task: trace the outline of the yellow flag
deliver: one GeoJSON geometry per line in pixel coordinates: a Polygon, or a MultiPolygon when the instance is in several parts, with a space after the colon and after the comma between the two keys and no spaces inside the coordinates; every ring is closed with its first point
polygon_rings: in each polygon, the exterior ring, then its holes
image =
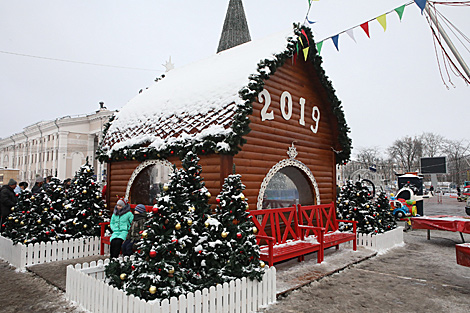
{"type": "Polygon", "coordinates": [[[304,48],[303,50],[305,61],[307,60],[309,49],[309,47],[304,48]]]}
{"type": "Polygon", "coordinates": [[[383,28],[385,32],[386,30],[386,14],[384,14],[382,15],[378,17],[377,16],[377,20],[383,28]]]}
{"type": "Polygon", "coordinates": [[[302,45],[303,46],[304,46],[301,36],[298,37],[302,45]]]}

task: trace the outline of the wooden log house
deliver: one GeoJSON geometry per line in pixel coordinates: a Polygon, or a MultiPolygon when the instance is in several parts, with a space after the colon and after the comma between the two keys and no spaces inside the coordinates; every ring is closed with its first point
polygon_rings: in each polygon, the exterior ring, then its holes
{"type": "Polygon", "coordinates": [[[342,107],[323,69],[309,28],[294,25],[293,29],[256,41],[252,41],[218,53],[212,57],[190,65],[172,70],[129,102],[108,124],[99,152],[99,158],[107,163],[107,199],[112,209],[118,197],[127,197],[131,203],[151,205],[162,184],[166,182],[173,165],[180,166],[180,158],[190,149],[199,155],[206,186],[213,196],[211,200],[214,204],[225,178],[235,170],[246,186],[245,194],[251,209],[283,207],[297,203],[304,205],[331,203],[336,197],[336,165],[346,162],[350,158],[351,142],[342,107]]]}

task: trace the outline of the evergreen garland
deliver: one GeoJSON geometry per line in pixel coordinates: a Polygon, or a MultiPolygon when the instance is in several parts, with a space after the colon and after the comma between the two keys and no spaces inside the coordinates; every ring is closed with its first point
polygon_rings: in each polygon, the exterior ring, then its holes
{"type": "MultiPolygon", "coordinates": [[[[310,28],[294,23],[294,32],[297,38],[289,37],[286,50],[268,59],[262,60],[258,63],[257,73],[249,76],[250,83],[238,92],[244,103],[237,106],[230,133],[226,135],[219,134],[206,136],[202,139],[180,139],[173,141],[160,149],[151,148],[144,144],[121,149],[110,152],[103,148],[103,142],[97,152],[97,158],[102,162],[113,162],[129,160],[137,160],[141,162],[148,159],[166,159],[172,156],[184,157],[187,152],[191,151],[199,155],[218,153],[236,155],[247,140],[243,137],[250,132],[249,125],[250,121],[249,117],[253,111],[252,104],[264,87],[264,83],[288,59],[295,56],[303,42],[298,39],[306,35],[310,46],[308,61],[312,63],[322,85],[325,89],[333,114],[337,117],[338,141],[343,150],[336,152],[336,164],[344,164],[349,160],[351,152],[351,140],[348,135],[350,131],[345,118],[341,103],[335,94],[335,90],[322,67],[322,59],[316,48],[310,28]]],[[[114,115],[103,131],[103,141],[106,136],[110,124],[114,119],[114,115]]]]}

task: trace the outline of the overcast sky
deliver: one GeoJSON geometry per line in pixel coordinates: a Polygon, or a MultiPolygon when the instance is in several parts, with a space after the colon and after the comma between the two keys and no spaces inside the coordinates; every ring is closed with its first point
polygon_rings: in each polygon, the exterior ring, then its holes
{"type": "MultiPolygon", "coordinates": [[[[98,109],[100,100],[110,109],[119,109],[165,71],[163,65],[170,57],[177,68],[215,54],[229,0],[201,0],[195,1],[171,0],[104,0],[96,1],[30,0],[0,1],[0,138],[8,137],[27,126],[43,120],[50,120],[68,115],[89,114],[98,109]],[[54,61],[8,54],[4,52],[116,66],[148,69],[144,70],[125,69],[54,61]]],[[[440,76],[430,29],[416,4],[406,7],[401,23],[395,12],[387,15],[387,28],[385,32],[377,21],[370,22],[370,40],[359,27],[354,30],[357,44],[345,34],[339,36],[340,52],[336,51],[331,40],[325,42],[321,53],[325,69],[342,101],[355,148],[376,146],[385,149],[395,140],[406,135],[414,136],[426,132],[432,132],[450,139],[466,139],[470,133],[469,89],[462,80],[454,76],[448,90],[444,85],[440,76]]],[[[312,28],[317,42],[382,14],[410,1],[400,0],[322,0],[313,3],[308,19],[316,21],[312,28]]],[[[252,39],[257,39],[290,27],[293,22],[303,22],[308,8],[308,0],[243,0],[252,39]]],[[[470,8],[437,6],[448,19],[470,37],[470,8]]],[[[470,64],[470,54],[458,45],[467,63],[470,64]]]]}

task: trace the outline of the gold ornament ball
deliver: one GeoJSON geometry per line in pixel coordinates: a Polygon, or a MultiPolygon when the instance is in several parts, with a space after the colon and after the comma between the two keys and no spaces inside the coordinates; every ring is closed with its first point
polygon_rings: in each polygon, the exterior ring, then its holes
{"type": "Polygon", "coordinates": [[[11,211],[14,211],[15,209],[15,207],[13,207],[12,206],[11,211]]]}
{"type": "Polygon", "coordinates": [[[104,207],[107,208],[107,204],[104,204],[104,207]]]}
{"type": "Polygon", "coordinates": [[[169,188],[168,185],[164,185],[163,187],[163,191],[166,191],[164,192],[168,191],[169,188]]]}
{"type": "Polygon", "coordinates": [[[17,219],[15,219],[15,223],[18,223],[20,221],[17,219]]]}
{"type": "Polygon", "coordinates": [[[146,232],[144,232],[141,234],[142,238],[146,239],[148,237],[148,233],[146,232]]]}
{"type": "Polygon", "coordinates": [[[178,223],[175,225],[175,229],[178,230],[182,229],[181,228],[181,224],[179,223],[178,223]]]}
{"type": "Polygon", "coordinates": [[[33,196],[32,195],[31,200],[34,200],[36,198],[33,196]]]}
{"type": "Polygon", "coordinates": [[[253,233],[255,233],[255,235],[258,231],[259,230],[255,227],[253,227],[253,233]]]}
{"type": "Polygon", "coordinates": [[[206,223],[204,224],[206,228],[209,227],[209,223],[208,222],[204,222],[206,223]]]}
{"type": "Polygon", "coordinates": [[[82,193],[85,194],[87,193],[87,190],[83,190],[82,193]]]}
{"type": "Polygon", "coordinates": [[[149,289],[150,294],[155,294],[157,290],[158,289],[154,286],[151,286],[149,289]]]}
{"type": "Polygon", "coordinates": [[[73,224],[74,225],[78,224],[74,221],[73,224]]]}
{"type": "Polygon", "coordinates": [[[78,181],[75,181],[74,184],[78,184],[78,181]]]}
{"type": "Polygon", "coordinates": [[[46,208],[44,208],[44,212],[47,212],[49,210],[46,208]]]}
{"type": "Polygon", "coordinates": [[[260,263],[260,267],[263,268],[265,267],[265,264],[262,260],[260,263]]]}
{"type": "Polygon", "coordinates": [[[221,234],[222,238],[226,238],[228,235],[228,233],[226,232],[222,232],[221,234]]]}
{"type": "Polygon", "coordinates": [[[41,224],[41,220],[40,219],[36,221],[38,222],[36,223],[41,224]]]}
{"type": "Polygon", "coordinates": [[[22,221],[21,220],[20,225],[24,225],[24,222],[22,221]]]}
{"type": "Polygon", "coordinates": [[[90,169],[87,169],[88,174],[90,171],[90,169]]]}
{"type": "Polygon", "coordinates": [[[360,196],[360,193],[355,194],[358,196],[360,196]]]}
{"type": "Polygon", "coordinates": [[[194,212],[195,211],[195,207],[193,206],[189,208],[189,211],[194,212]]]}
{"type": "Polygon", "coordinates": [[[125,280],[127,277],[128,276],[124,273],[123,272],[120,276],[120,277],[121,280],[125,280]]]}
{"type": "Polygon", "coordinates": [[[242,198],[240,199],[244,201],[245,200],[245,196],[242,194],[240,198],[242,198]]]}
{"type": "Polygon", "coordinates": [[[168,271],[169,274],[174,274],[175,271],[173,267],[171,267],[168,271]]]}
{"type": "Polygon", "coordinates": [[[369,208],[371,206],[367,205],[366,204],[366,208],[369,208]]]}
{"type": "Polygon", "coordinates": [[[246,204],[246,210],[249,210],[249,204],[246,204]]]}
{"type": "Polygon", "coordinates": [[[11,216],[9,216],[8,219],[11,220],[14,218],[11,216]]]}
{"type": "Polygon", "coordinates": [[[210,198],[211,197],[211,193],[209,192],[207,192],[206,195],[207,198],[210,198]]]}
{"type": "Polygon", "coordinates": [[[28,240],[26,238],[24,241],[25,245],[26,244],[28,240]]]}
{"type": "Polygon", "coordinates": [[[87,227],[86,223],[84,226],[83,224],[83,228],[86,229],[87,227]]]}
{"type": "Polygon", "coordinates": [[[96,196],[96,199],[99,199],[100,197],[101,196],[96,196]]]}
{"type": "Polygon", "coordinates": [[[193,222],[192,220],[188,220],[187,222],[188,226],[190,226],[194,223],[193,222]]]}
{"type": "Polygon", "coordinates": [[[101,216],[102,216],[102,212],[99,212],[98,215],[101,216]]]}

